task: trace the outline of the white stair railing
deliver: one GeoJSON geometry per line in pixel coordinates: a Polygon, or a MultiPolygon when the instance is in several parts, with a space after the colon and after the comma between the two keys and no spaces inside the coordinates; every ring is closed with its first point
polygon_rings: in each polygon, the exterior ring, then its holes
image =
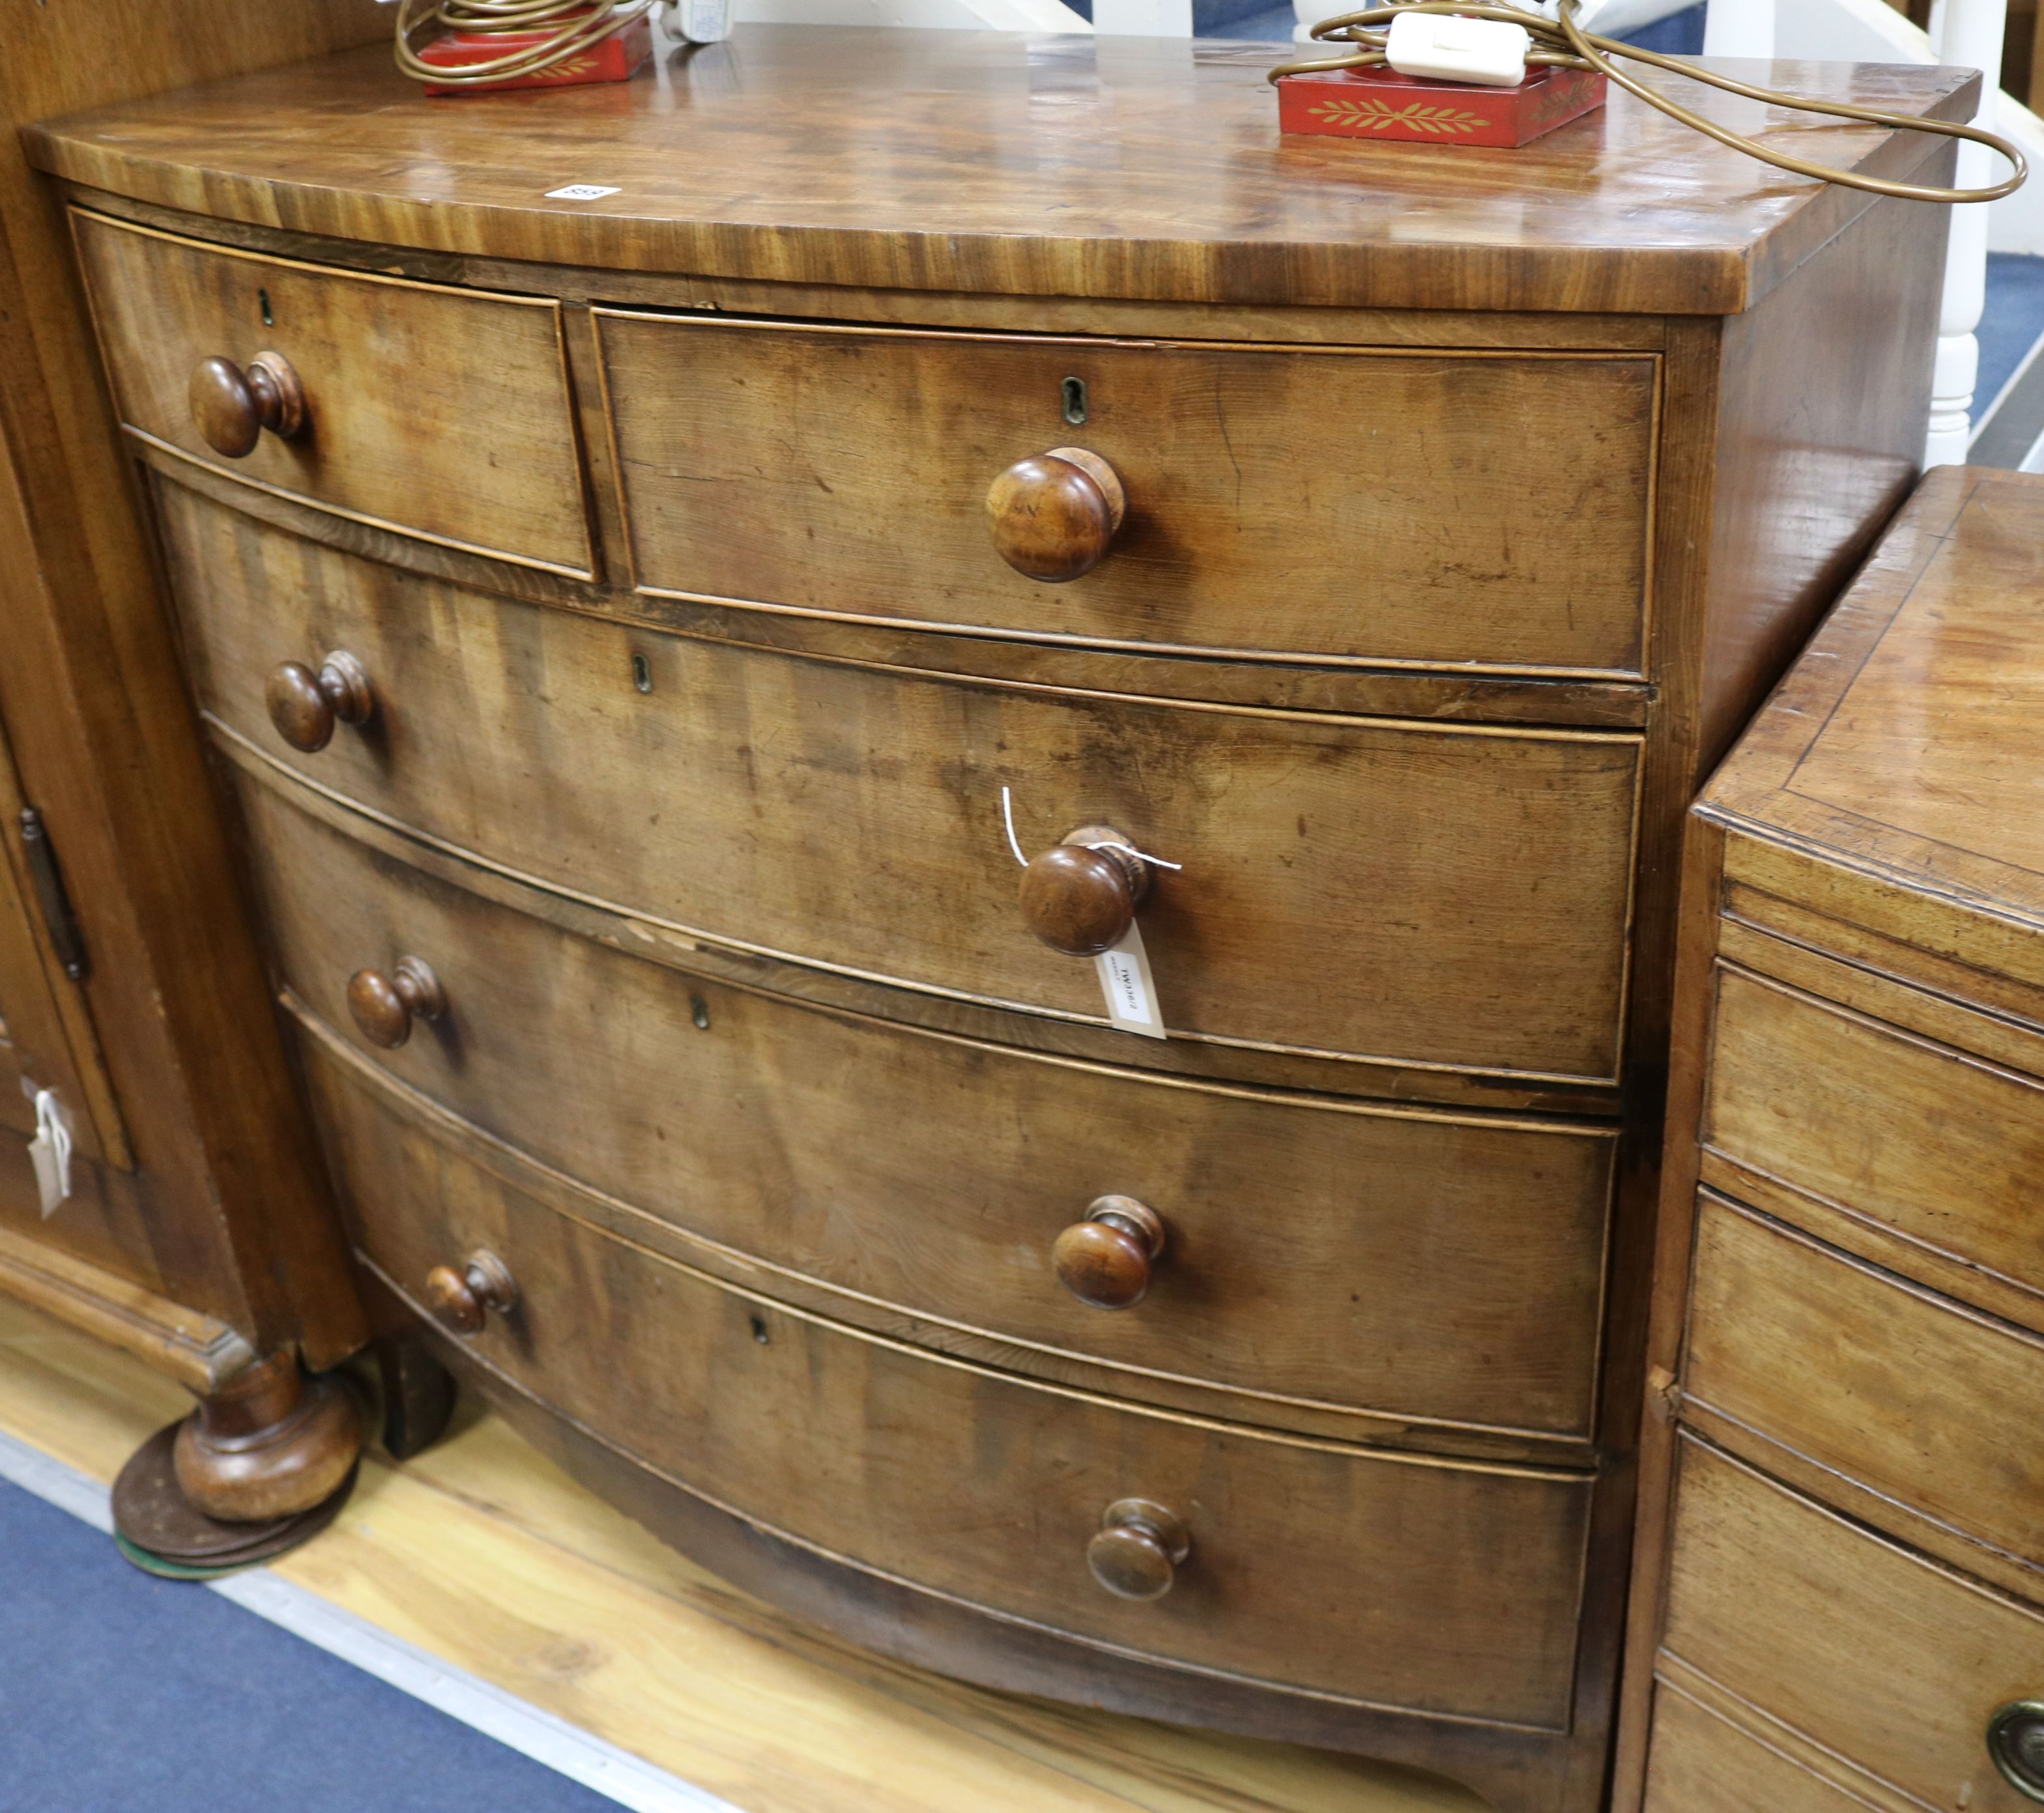
{"type": "MultiPolygon", "coordinates": [[[[1974,122],[1992,127],[1998,107],[2031,128],[2034,118],[1997,92],[2007,0],[1939,0],[1936,43],[1881,0],[1708,0],[1704,50],[1710,55],[1941,63],[1998,72],[1984,84],[1974,122]]],[[[1977,328],[1984,304],[1991,206],[1973,203],[1953,208],[1924,457],[1926,466],[1964,463],[1970,436],[1969,413],[1978,373],[1977,328]]],[[[1959,147],[1956,185],[1976,187],[1992,181],[2000,160],[1985,148],[1967,144],[1959,147]]]]}
{"type": "MultiPolygon", "coordinates": [[[[1969,204],[1953,208],[1925,459],[1926,466],[1965,463],[1969,441],[1969,413],[1977,378],[1979,348],[1976,333],[1984,302],[1988,216],[1987,205],[1969,204]]],[[[1942,62],[1992,72],[1983,83],[1975,124],[1992,130],[1999,95],[1999,73],[2006,21],[2005,0],[1943,0],[1938,42],[1942,62]]],[[[2000,162],[1987,147],[1962,142],[1958,149],[1957,186],[1984,186],[2000,162]]]]}

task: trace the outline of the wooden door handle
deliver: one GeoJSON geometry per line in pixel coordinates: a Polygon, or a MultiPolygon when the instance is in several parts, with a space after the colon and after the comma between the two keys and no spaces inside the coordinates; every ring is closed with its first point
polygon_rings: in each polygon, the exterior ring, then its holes
{"type": "Polygon", "coordinates": [[[1188,1559],[1192,1545],[1185,1522],[1170,1509],[1148,1500],[1128,1497],[1112,1503],[1103,1513],[1101,1527],[1087,1543],[1087,1563],[1097,1582],[1116,1596],[1134,1600],[1155,1600],[1168,1592],[1174,1584],[1178,1569],[1188,1559]]]}
{"type": "Polygon", "coordinates": [[[505,1315],[514,1308],[519,1300],[518,1289],[506,1265],[491,1251],[478,1249],[458,1267],[444,1264],[431,1269],[425,1281],[425,1294],[428,1308],[437,1320],[453,1332],[468,1335],[482,1331],[490,1311],[505,1315]]]}
{"type": "Polygon", "coordinates": [[[415,956],[400,957],[389,977],[374,969],[359,970],[351,979],[346,993],[350,1012],[363,1037],[378,1047],[391,1050],[403,1045],[409,1037],[414,1016],[433,1020],[447,1011],[445,991],[430,966],[415,956]]]}
{"type": "Polygon", "coordinates": [[[1143,1300],[1152,1280],[1154,1265],[1166,1248],[1166,1227],[1162,1217],[1146,1204],[1125,1195],[1105,1195],[1089,1204],[1085,1219],[1066,1227],[1057,1237],[1052,1248],[1052,1266],[1059,1281],[1081,1302],[1105,1309],[1126,1309],[1143,1300]]]}
{"type": "Polygon", "coordinates": [[[305,395],[297,374],[282,355],[265,351],[255,355],[244,371],[223,356],[207,357],[194,370],[187,396],[193,421],[202,437],[217,452],[230,459],[244,458],[255,450],[265,428],[286,440],[301,432],[305,421],[305,395]]]}
{"type": "Polygon", "coordinates": [[[1019,897],[1025,920],[1039,940],[1069,955],[1092,956],[1108,950],[1126,934],[1151,882],[1149,866],[1130,847],[1119,832],[1104,826],[1085,826],[1028,862],[1020,882],[1019,897]]]}
{"type": "Polygon", "coordinates": [[[375,709],[375,697],[365,669],[358,659],[344,651],[328,653],[317,672],[302,663],[286,660],[271,671],[265,686],[265,702],[272,725],[286,743],[303,752],[316,753],[328,745],[336,722],[359,724],[367,721],[375,709]]]}
{"type": "Polygon", "coordinates": [[[1119,476],[1108,461],[1084,449],[1064,446],[1019,460],[996,477],[986,497],[989,526],[996,549],[1008,564],[1028,578],[1053,583],[1077,579],[1095,567],[1107,554],[1126,514],[1126,493],[1119,476]]]}

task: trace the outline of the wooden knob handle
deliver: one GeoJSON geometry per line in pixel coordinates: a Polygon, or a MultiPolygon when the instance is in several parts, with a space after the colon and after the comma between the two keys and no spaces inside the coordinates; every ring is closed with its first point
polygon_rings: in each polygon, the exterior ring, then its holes
{"type": "Polygon", "coordinates": [[[1150,883],[1149,866],[1128,848],[1117,847],[1128,841],[1109,827],[1088,825],[1028,862],[1020,882],[1019,899],[1028,927],[1045,944],[1068,955],[1091,957],[1111,948],[1127,931],[1150,883]]]}
{"type": "Polygon", "coordinates": [[[286,440],[298,434],[304,426],[305,411],[303,389],[294,370],[281,355],[265,351],[255,355],[244,371],[224,356],[208,357],[194,369],[189,388],[189,405],[194,426],[208,444],[226,458],[243,459],[255,450],[265,428],[286,440]]]}
{"type": "Polygon", "coordinates": [[[1169,1592],[1174,1583],[1178,1568],[1187,1560],[1192,1544],[1184,1521],[1168,1508],[1147,1500],[1129,1498],[1114,1501],[1103,1513],[1101,1528],[1089,1541],[1086,1561],[1097,1582],[1116,1596],[1135,1600],[1155,1600],[1169,1592]]]}
{"type": "Polygon", "coordinates": [[[987,493],[986,506],[994,545],[1002,559],[1015,570],[1033,579],[1058,583],[1078,578],[1094,567],[1107,554],[1125,516],[1126,494],[1119,476],[1108,461],[1084,449],[1063,447],[1017,461],[997,477],[987,493]]]}
{"type": "Polygon", "coordinates": [[[1085,1220],[1064,1228],[1054,1243],[1051,1262],[1059,1281],[1082,1302],[1105,1309],[1124,1309],[1140,1302],[1151,1285],[1155,1263],[1166,1246],[1166,1225],[1155,1211],[1135,1198],[1108,1194],[1089,1204],[1085,1220]]]}
{"type": "Polygon", "coordinates": [[[467,1335],[478,1332],[484,1327],[488,1312],[505,1314],[515,1308],[519,1299],[517,1285],[505,1264],[488,1250],[479,1250],[468,1256],[459,1267],[444,1265],[433,1267],[425,1279],[425,1294],[428,1308],[438,1321],[454,1332],[467,1335]]]}
{"type": "Polygon", "coordinates": [[[302,663],[287,660],[272,671],[265,686],[265,702],[272,724],[286,743],[305,753],[318,752],[328,743],[336,721],[357,725],[367,720],[374,711],[374,695],[363,666],[353,655],[338,651],[328,654],[317,673],[302,663]]]}
{"type": "Polygon", "coordinates": [[[348,983],[348,1001],[350,1012],[363,1037],[378,1047],[392,1050],[403,1045],[409,1037],[413,1017],[435,1020],[446,1011],[446,997],[441,985],[430,966],[420,958],[408,955],[399,958],[389,977],[371,968],[357,971],[348,983]]]}

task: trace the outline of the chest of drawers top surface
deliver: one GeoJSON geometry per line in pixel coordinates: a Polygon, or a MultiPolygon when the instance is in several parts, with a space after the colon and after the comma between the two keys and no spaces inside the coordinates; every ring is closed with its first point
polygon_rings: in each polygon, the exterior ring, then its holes
{"type": "MultiPolygon", "coordinates": [[[[476,105],[428,99],[394,74],[381,46],[32,128],[29,151],[43,168],[79,183],[220,217],[430,250],[603,267],[824,284],[1224,303],[1700,313],[1748,309],[1871,199],[1788,180],[1616,91],[1607,108],[1512,152],[1280,137],[1266,72],[1278,57],[1270,47],[1162,40],[740,26],[729,41],[663,62],[651,79],[476,105]],[[549,192],[582,183],[614,190],[593,200],[557,200],[549,192]]],[[[1949,69],[1777,63],[1775,78],[1796,90],[1938,117],[1969,117],[1975,78],[1949,69]]],[[[1796,154],[1901,179],[1938,154],[1942,140],[1796,122],[1796,154]]],[[[1758,106],[1681,83],[1684,102],[1746,133],[1770,124],[1758,106]]]]}
{"type": "Polygon", "coordinates": [[[2044,765],[2044,644],[2035,628],[2044,584],[2044,496],[2023,475],[1950,468],[1931,474],[1792,673],[1704,794],[1699,811],[1731,835],[1725,863],[1733,912],[1765,912],[1766,927],[1981,1006],[2037,1020],[2044,980],[2044,843],[2037,815],[2037,776],[2044,765]],[[1798,915],[1813,912],[1853,929],[1807,924],[1798,915]]]}

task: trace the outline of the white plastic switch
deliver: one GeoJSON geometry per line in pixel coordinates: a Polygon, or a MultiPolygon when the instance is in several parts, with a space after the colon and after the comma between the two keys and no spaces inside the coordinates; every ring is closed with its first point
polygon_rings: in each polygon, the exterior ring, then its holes
{"type": "Polygon", "coordinates": [[[1523,80],[1531,34],[1523,27],[1497,21],[1470,19],[1453,15],[1404,11],[1392,21],[1386,40],[1386,59],[1392,69],[1407,75],[1497,87],[1518,86],[1523,80]]]}

